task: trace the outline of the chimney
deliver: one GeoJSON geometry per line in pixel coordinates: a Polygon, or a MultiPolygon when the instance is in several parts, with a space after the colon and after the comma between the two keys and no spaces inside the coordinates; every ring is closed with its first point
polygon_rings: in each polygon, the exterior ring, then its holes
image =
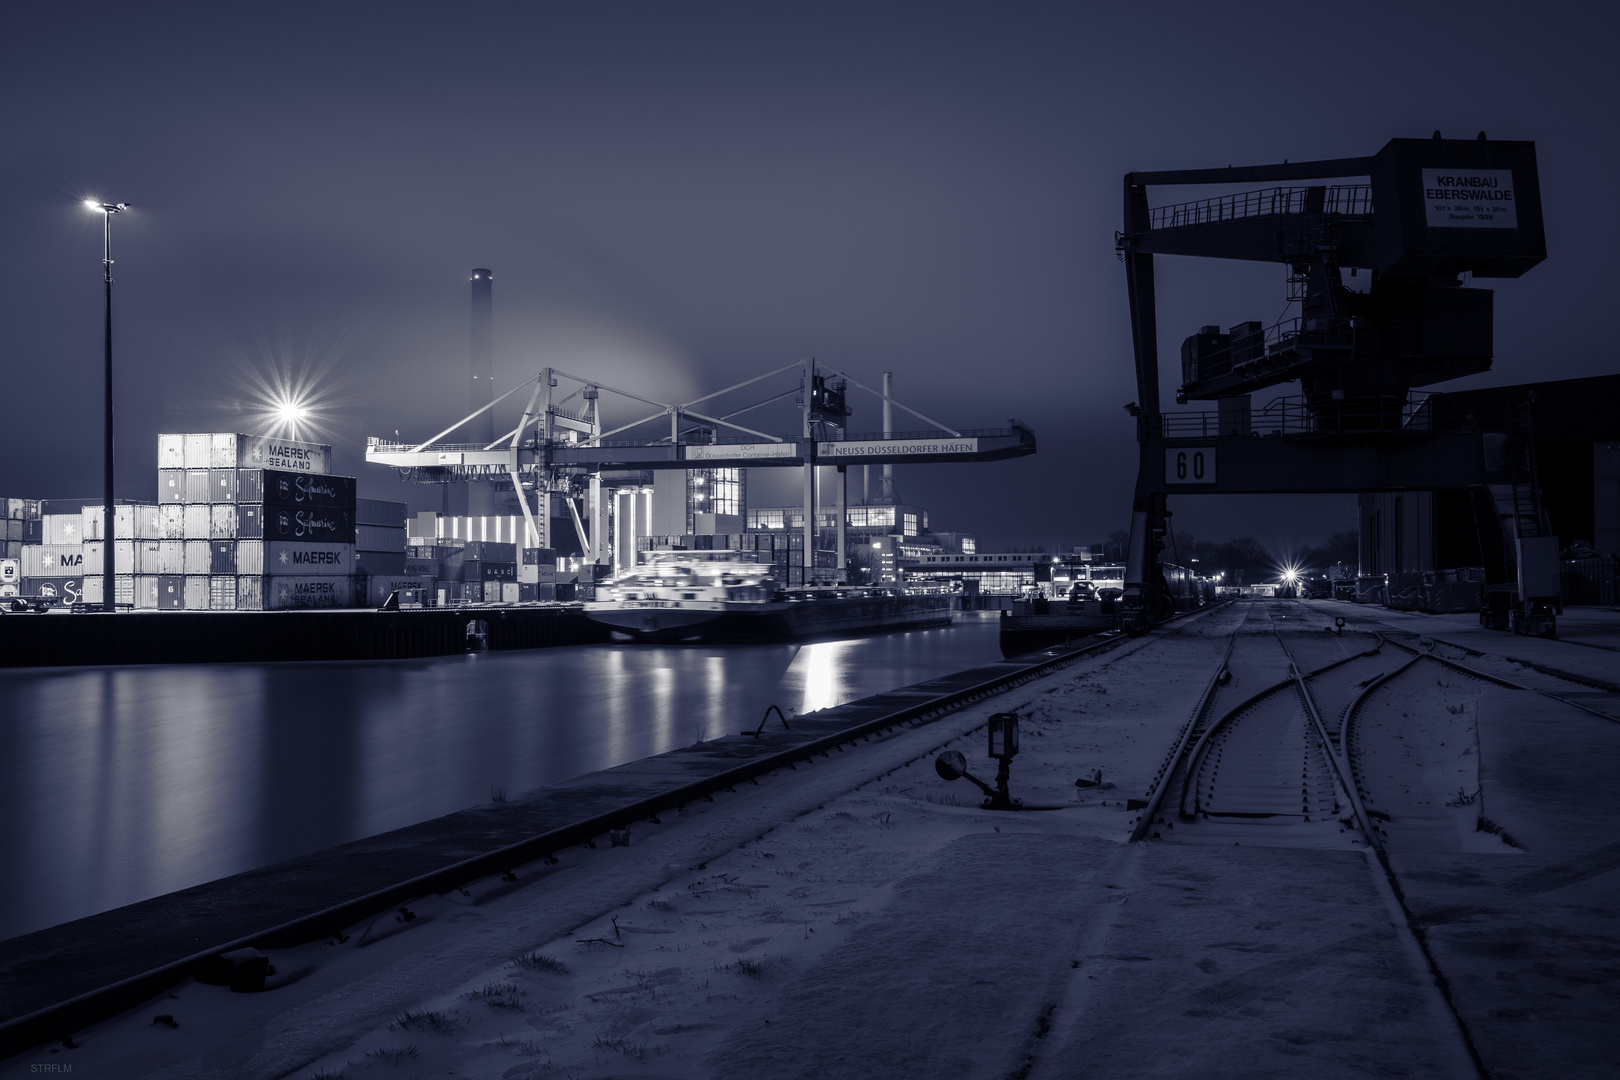
{"type": "MultiPolygon", "coordinates": [[[[471,348],[469,413],[488,404],[494,399],[493,384],[492,311],[492,272],[486,268],[474,268],[471,280],[471,348]]],[[[493,409],[472,421],[466,429],[466,440],[487,445],[494,439],[493,409]]]]}

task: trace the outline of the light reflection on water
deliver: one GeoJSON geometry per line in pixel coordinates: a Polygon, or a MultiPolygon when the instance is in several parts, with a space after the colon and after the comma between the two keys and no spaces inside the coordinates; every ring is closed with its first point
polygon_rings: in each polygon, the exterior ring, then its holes
{"type": "Polygon", "coordinates": [[[967,619],[950,628],[800,644],[741,646],[596,646],[386,662],[0,670],[0,877],[0,939],[487,802],[495,789],[518,792],[755,726],[769,704],[780,704],[789,717],[999,658],[996,621],[967,619]]]}

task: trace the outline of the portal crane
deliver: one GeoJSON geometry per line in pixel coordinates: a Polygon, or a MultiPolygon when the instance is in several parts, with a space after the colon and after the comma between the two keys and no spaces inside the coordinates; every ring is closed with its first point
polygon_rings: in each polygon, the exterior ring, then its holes
{"type": "Polygon", "coordinates": [[[1359,492],[1468,488],[1487,493],[1517,555],[1522,599],[1525,562],[1545,558],[1546,522],[1522,511],[1528,497],[1488,472],[1480,430],[1439,430],[1414,389],[1488,370],[1492,362],[1492,292],[1472,285],[1475,278],[1518,278],[1547,257],[1533,142],[1447,139],[1393,139],[1373,156],[1236,168],[1127,173],[1124,178],[1124,227],[1115,240],[1126,271],[1139,400],[1126,407],[1136,416],[1139,458],[1125,586],[1126,627],[1140,633],[1164,615],[1167,597],[1157,573],[1172,493],[1359,492]],[[1163,412],[1160,398],[1153,256],[1181,255],[1280,263],[1288,267],[1289,299],[1299,313],[1268,327],[1257,320],[1203,328],[1184,340],[1177,403],[1215,401],[1215,412],[1163,412]],[[1276,185],[1172,205],[1149,206],[1151,186],[1276,185]],[[1251,393],[1296,380],[1302,392],[1251,411],[1251,393]],[[1365,292],[1347,286],[1345,274],[1367,274],[1365,292]]]}

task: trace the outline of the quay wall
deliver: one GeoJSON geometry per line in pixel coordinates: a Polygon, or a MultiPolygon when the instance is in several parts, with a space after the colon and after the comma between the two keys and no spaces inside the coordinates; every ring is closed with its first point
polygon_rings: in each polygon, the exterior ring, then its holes
{"type": "Polygon", "coordinates": [[[611,638],[607,628],[587,620],[579,607],[552,608],[455,608],[399,611],[351,610],[244,612],[170,611],[64,614],[8,614],[0,618],[0,667],[397,659],[450,655],[468,651],[468,623],[480,622],[484,647],[496,651],[604,642],[611,638]]]}

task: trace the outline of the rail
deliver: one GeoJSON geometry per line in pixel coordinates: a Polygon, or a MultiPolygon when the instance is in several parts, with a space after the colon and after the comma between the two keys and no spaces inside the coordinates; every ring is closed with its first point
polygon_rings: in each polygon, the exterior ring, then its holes
{"type": "Polygon", "coordinates": [[[1337,185],[1325,187],[1281,187],[1264,189],[1163,206],[1150,210],[1150,229],[1156,230],[1210,224],[1262,216],[1319,213],[1369,218],[1373,215],[1372,185],[1337,185]]]}

